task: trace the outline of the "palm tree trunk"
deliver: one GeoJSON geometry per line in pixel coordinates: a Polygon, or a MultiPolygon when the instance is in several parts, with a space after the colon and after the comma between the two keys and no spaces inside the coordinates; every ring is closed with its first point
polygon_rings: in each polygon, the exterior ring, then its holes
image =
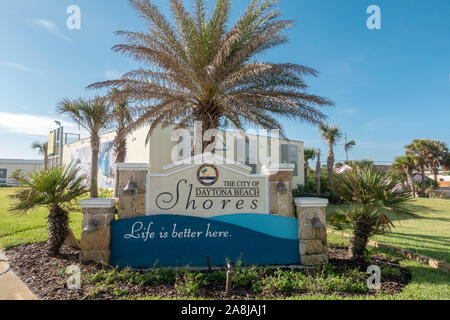
{"type": "MultiPolygon", "coordinates": [[[[193,147],[191,152],[193,156],[200,151],[200,145],[201,147],[201,153],[204,153],[206,148],[210,145],[215,144],[215,135],[209,141],[205,139],[205,135],[208,130],[213,129],[218,129],[220,124],[220,119],[221,115],[217,107],[210,106],[205,108],[194,114],[195,124],[196,130],[195,130],[193,147]]],[[[215,149],[209,151],[215,152],[215,149]]]]}
{"type": "Polygon", "coordinates": [[[328,180],[329,182],[328,187],[330,190],[332,186],[334,181],[333,177],[334,171],[334,155],[333,146],[331,145],[329,145],[328,160],[327,159],[328,172],[328,180]]]}
{"type": "Polygon", "coordinates": [[[316,172],[316,192],[319,197],[321,193],[321,165],[320,152],[320,148],[317,153],[317,157],[316,172]]]}
{"type": "Polygon", "coordinates": [[[44,159],[44,168],[47,172],[48,168],[48,156],[47,152],[45,152],[44,159]]]}
{"type": "Polygon", "coordinates": [[[92,148],[91,157],[91,167],[90,188],[90,197],[93,198],[98,198],[98,160],[99,152],[100,140],[98,136],[99,135],[92,135],[91,138],[91,144],[92,148]]]}
{"type": "Polygon", "coordinates": [[[305,187],[307,185],[307,181],[308,169],[309,166],[307,161],[305,161],[304,166],[304,183],[305,187]]]}
{"type": "Polygon", "coordinates": [[[372,231],[372,228],[369,222],[362,216],[357,222],[354,231],[354,235],[350,238],[349,249],[349,254],[352,260],[359,262],[364,262],[366,255],[366,248],[368,241],[368,239],[372,231]]]}
{"type": "Polygon", "coordinates": [[[416,197],[416,192],[415,187],[414,180],[412,176],[411,172],[406,172],[407,178],[411,193],[413,197],[416,197]]]}
{"type": "Polygon", "coordinates": [[[51,209],[48,218],[48,230],[47,251],[49,256],[55,256],[59,254],[61,246],[62,246],[68,234],[69,230],[69,223],[68,212],[59,207],[55,209],[51,209]]]}
{"type": "Polygon", "coordinates": [[[421,193],[422,197],[425,197],[425,169],[423,165],[421,167],[421,193]]]}
{"type": "MultiPolygon", "coordinates": [[[[114,141],[115,158],[116,168],[118,163],[123,163],[125,162],[126,154],[126,137],[123,136],[121,130],[118,130],[116,135],[116,139],[114,141]]],[[[116,169],[115,185],[114,196],[117,198],[119,195],[119,173],[116,169]]]]}

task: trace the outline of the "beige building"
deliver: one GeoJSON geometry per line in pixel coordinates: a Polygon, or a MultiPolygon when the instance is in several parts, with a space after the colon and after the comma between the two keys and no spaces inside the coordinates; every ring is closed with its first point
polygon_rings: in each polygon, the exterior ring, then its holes
{"type": "Polygon", "coordinates": [[[18,184],[17,181],[11,178],[11,174],[18,169],[22,170],[24,174],[28,174],[43,168],[43,160],[31,160],[9,159],[0,159],[0,186],[15,186],[18,184]]]}
{"type": "MultiPolygon", "coordinates": [[[[250,166],[253,174],[260,174],[268,162],[273,164],[282,163],[290,163],[295,165],[293,183],[294,187],[300,184],[304,184],[304,143],[300,141],[288,141],[255,134],[246,134],[245,138],[235,131],[220,130],[216,138],[217,144],[215,153],[225,158],[250,166]]],[[[151,166],[150,173],[162,173],[165,166],[189,157],[194,134],[193,129],[183,131],[179,136],[174,135],[174,126],[163,128],[156,128],[146,144],[149,126],[137,130],[127,137],[127,150],[126,163],[145,163],[151,166]]],[[[101,135],[101,144],[99,158],[99,187],[110,188],[114,186],[115,167],[114,162],[113,142],[115,135],[115,131],[111,131],[101,135]]],[[[63,142],[60,163],[76,162],[87,174],[90,168],[90,142],[87,138],[75,142],[64,144],[63,142]]]]}

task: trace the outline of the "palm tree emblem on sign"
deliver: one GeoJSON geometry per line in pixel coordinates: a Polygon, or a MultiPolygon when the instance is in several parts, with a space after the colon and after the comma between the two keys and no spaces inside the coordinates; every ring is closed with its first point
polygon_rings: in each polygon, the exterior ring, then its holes
{"type": "Polygon", "coordinates": [[[206,186],[210,186],[216,183],[219,177],[219,173],[217,168],[215,166],[211,165],[204,165],[199,168],[197,175],[198,180],[201,184],[206,186]]]}

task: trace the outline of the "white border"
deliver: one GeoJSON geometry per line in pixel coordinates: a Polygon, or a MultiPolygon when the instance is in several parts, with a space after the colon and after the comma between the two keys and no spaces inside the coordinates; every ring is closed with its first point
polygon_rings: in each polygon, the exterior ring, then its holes
{"type": "Polygon", "coordinates": [[[328,199],[318,198],[295,198],[294,201],[295,201],[295,205],[299,207],[327,207],[329,202],[328,199]]]}
{"type": "Polygon", "coordinates": [[[79,204],[82,209],[87,208],[110,208],[115,206],[115,199],[111,198],[93,198],[89,199],[84,199],[79,201],[79,204]]]}

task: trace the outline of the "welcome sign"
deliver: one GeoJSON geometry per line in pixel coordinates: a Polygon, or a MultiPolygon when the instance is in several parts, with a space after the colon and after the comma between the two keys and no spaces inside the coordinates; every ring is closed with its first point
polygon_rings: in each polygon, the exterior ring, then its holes
{"type": "Polygon", "coordinates": [[[243,214],[220,216],[207,219],[196,217],[177,215],[165,214],[114,221],[111,226],[111,264],[121,267],[133,267],[137,268],[157,266],[161,267],[206,266],[210,264],[216,266],[223,266],[229,261],[236,263],[240,262],[244,265],[300,264],[298,233],[298,225],[295,219],[271,215],[249,214],[243,214]]]}
{"type": "Polygon", "coordinates": [[[150,215],[171,213],[189,216],[208,217],[219,216],[227,214],[248,213],[269,214],[268,195],[268,176],[250,174],[251,168],[237,163],[227,164],[221,163],[215,158],[206,158],[199,164],[180,164],[168,167],[165,174],[150,174],[147,179],[147,214],[150,215]]]}
{"type": "Polygon", "coordinates": [[[148,268],[156,265],[162,267],[205,266],[209,265],[220,266],[226,265],[227,261],[240,262],[245,265],[300,264],[297,220],[269,214],[268,176],[250,174],[251,168],[241,164],[222,159],[215,155],[202,155],[201,161],[194,163],[188,161],[167,166],[162,174],[148,174],[147,179],[147,187],[146,204],[147,216],[113,221],[111,225],[111,264],[122,267],[148,268]]]}

